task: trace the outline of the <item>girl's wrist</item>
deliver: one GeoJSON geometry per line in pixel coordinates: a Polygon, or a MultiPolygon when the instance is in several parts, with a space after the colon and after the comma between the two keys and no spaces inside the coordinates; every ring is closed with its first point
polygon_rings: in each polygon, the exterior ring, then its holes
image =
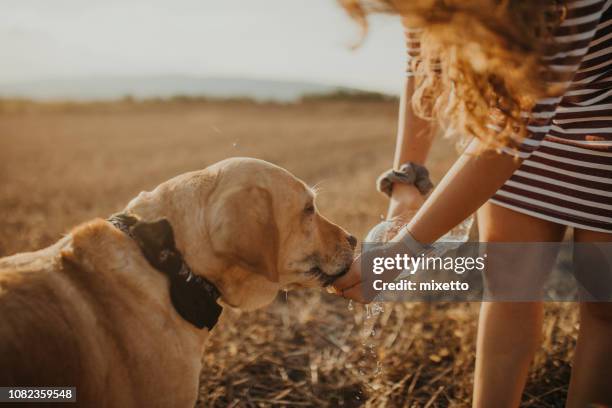
{"type": "Polygon", "coordinates": [[[390,198],[396,200],[406,202],[411,202],[415,201],[420,202],[424,201],[424,197],[415,185],[406,184],[398,183],[394,183],[392,189],[390,198]]]}

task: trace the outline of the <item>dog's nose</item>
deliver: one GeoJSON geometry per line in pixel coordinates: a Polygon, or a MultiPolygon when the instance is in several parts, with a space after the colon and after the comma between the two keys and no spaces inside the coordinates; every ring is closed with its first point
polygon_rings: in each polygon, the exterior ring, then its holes
{"type": "Polygon", "coordinates": [[[347,240],[352,249],[355,249],[356,246],[358,241],[357,242],[357,238],[352,235],[348,235],[347,238],[347,240]]]}

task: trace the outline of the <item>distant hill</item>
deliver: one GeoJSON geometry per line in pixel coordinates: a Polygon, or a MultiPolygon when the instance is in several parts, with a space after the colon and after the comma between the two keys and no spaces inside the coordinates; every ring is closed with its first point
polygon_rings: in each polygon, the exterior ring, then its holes
{"type": "Polygon", "coordinates": [[[42,100],[74,100],[78,101],[119,99],[129,95],[135,98],[167,98],[179,95],[186,96],[202,96],[218,98],[237,98],[244,97],[257,100],[294,101],[305,95],[336,93],[347,89],[338,87],[306,82],[283,81],[221,77],[198,77],[167,75],[165,76],[139,77],[100,77],[65,79],[53,79],[0,84],[0,98],[22,98],[42,100]]]}

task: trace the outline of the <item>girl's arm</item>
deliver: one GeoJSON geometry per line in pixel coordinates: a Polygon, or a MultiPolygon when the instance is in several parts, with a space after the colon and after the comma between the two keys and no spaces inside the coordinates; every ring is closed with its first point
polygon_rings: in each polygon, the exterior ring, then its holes
{"type": "Polygon", "coordinates": [[[477,153],[480,142],[475,138],[434,190],[408,225],[407,229],[418,242],[425,243],[432,243],[438,239],[473,213],[491,197],[512,175],[520,165],[520,161],[511,155],[488,151],[477,153]]]}
{"type": "MultiPolygon", "coordinates": [[[[422,165],[425,163],[433,140],[434,133],[434,127],[430,121],[423,120],[414,113],[411,101],[414,90],[414,80],[413,76],[407,76],[400,99],[400,103],[397,138],[393,166],[396,171],[403,163],[410,162],[422,165]]],[[[414,185],[395,184],[392,191],[387,218],[392,219],[409,220],[424,202],[424,198],[414,185]]]]}
{"type": "MultiPolygon", "coordinates": [[[[520,161],[511,155],[488,151],[477,153],[480,143],[479,139],[474,139],[468,147],[447,173],[409,223],[406,229],[391,240],[395,242],[404,240],[403,233],[409,232],[420,243],[432,243],[473,213],[493,195],[514,172],[520,166],[520,161]]],[[[361,261],[359,256],[347,274],[338,279],[333,285],[341,296],[362,302],[372,300],[364,298],[364,291],[360,284],[362,279],[361,261]]],[[[399,248],[405,248],[401,243],[399,248]]]]}
{"type": "MultiPolygon", "coordinates": [[[[398,218],[406,222],[410,221],[407,228],[416,240],[423,243],[432,243],[453,228],[473,213],[496,192],[499,187],[509,178],[520,165],[520,161],[510,154],[502,154],[492,151],[477,153],[480,141],[475,138],[426,200],[414,185],[394,184],[389,207],[388,219],[398,218]]],[[[431,122],[421,119],[414,113],[410,102],[414,88],[414,77],[407,77],[400,103],[400,110],[397,139],[394,162],[394,168],[398,169],[400,165],[409,161],[424,165],[433,140],[433,126],[431,122]]]]}
{"type": "Polygon", "coordinates": [[[413,111],[411,101],[414,90],[414,76],[407,76],[400,100],[400,107],[398,125],[398,130],[394,161],[394,168],[397,169],[403,164],[409,161],[422,165],[425,163],[432,143],[433,135],[433,129],[432,122],[423,119],[417,116],[413,111]]]}

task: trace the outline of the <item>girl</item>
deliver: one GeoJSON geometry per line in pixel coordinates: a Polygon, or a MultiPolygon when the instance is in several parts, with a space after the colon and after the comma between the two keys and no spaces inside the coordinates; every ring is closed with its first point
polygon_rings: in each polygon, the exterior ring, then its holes
{"type": "MultiPolygon", "coordinates": [[[[481,242],[559,242],[571,226],[575,242],[612,242],[612,0],[445,0],[381,0],[375,1],[341,0],[348,13],[364,25],[367,12],[383,10],[400,14],[405,27],[410,64],[401,100],[394,170],[382,175],[378,187],[390,196],[388,218],[408,225],[393,239],[407,242],[412,249],[435,241],[476,210],[481,242]],[[467,148],[428,198],[428,178],[424,166],[431,143],[431,121],[421,118],[437,119],[454,132],[472,138],[467,148]]],[[[473,399],[473,407],[518,407],[530,364],[540,341],[543,312],[542,302],[482,302],[479,323],[473,399]]],[[[612,303],[581,303],[580,308],[580,327],[567,403],[568,407],[584,407],[591,403],[612,404],[612,303]]],[[[334,285],[343,296],[362,301],[360,261],[356,260],[350,272],[334,285]]],[[[485,277],[489,288],[502,278],[490,264],[485,277]]],[[[514,266],[516,271],[533,266],[517,255],[514,266]]],[[[551,270],[553,259],[541,259],[541,274],[551,270]]]]}

